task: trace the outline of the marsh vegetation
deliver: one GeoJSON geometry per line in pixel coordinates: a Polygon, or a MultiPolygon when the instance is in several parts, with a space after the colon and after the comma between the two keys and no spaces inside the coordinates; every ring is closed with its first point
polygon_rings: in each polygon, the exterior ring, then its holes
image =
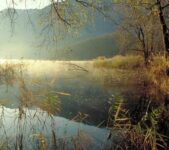
{"type": "Polygon", "coordinates": [[[150,147],[161,148],[167,147],[168,125],[167,118],[168,114],[167,109],[168,106],[165,101],[168,87],[168,77],[165,68],[169,65],[164,56],[154,56],[155,59],[147,66],[144,65],[143,57],[136,55],[130,55],[128,56],[116,56],[112,58],[100,58],[90,61],[44,61],[22,60],[7,60],[1,63],[1,69],[3,73],[1,76],[1,101],[1,144],[2,149],[40,149],[44,150],[51,149],[118,149],[126,149],[131,146],[134,149],[149,149],[150,147]],[[41,66],[45,67],[38,69],[41,66]]]}
{"type": "Polygon", "coordinates": [[[9,150],[107,150],[115,149],[120,150],[144,150],[169,149],[169,53],[169,0],[72,0],[30,1],[6,0],[0,7],[0,57],[0,149],[9,150]]]}

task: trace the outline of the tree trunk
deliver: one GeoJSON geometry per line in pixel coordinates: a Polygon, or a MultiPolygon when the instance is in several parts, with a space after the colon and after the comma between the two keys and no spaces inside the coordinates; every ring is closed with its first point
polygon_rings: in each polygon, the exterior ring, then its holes
{"type": "Polygon", "coordinates": [[[168,56],[169,56],[169,28],[168,30],[167,25],[164,18],[163,12],[163,8],[161,4],[161,0],[157,0],[158,10],[159,8],[159,14],[160,22],[162,26],[164,40],[165,48],[166,51],[168,56]]]}

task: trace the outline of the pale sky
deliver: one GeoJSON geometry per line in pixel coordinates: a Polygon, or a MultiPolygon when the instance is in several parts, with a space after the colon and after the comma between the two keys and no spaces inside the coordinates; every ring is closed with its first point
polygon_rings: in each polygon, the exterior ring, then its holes
{"type": "MultiPolygon", "coordinates": [[[[0,11],[7,8],[13,8],[13,5],[12,1],[16,2],[15,3],[14,8],[19,9],[35,9],[35,8],[39,9],[43,8],[48,5],[49,5],[51,0],[0,0],[0,11]]],[[[54,0],[56,1],[58,0],[56,0],[54,0]]],[[[59,0],[60,1],[62,0],[59,0]]]]}

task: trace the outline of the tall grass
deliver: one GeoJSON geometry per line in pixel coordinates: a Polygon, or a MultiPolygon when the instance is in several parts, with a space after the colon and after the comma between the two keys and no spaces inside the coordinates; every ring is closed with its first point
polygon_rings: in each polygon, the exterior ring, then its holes
{"type": "MultiPolygon", "coordinates": [[[[127,150],[131,149],[138,150],[145,150],[152,149],[150,150],[165,149],[163,150],[168,149],[168,147],[167,142],[169,137],[166,136],[160,133],[159,126],[159,121],[162,115],[164,109],[163,106],[158,107],[160,108],[154,109],[150,112],[145,112],[145,115],[142,116],[141,120],[134,124],[132,122],[130,117],[128,117],[128,111],[125,107],[125,103],[121,100],[114,106],[110,107],[109,114],[109,119],[108,126],[110,130],[110,133],[108,139],[110,139],[113,137],[113,133],[117,132],[118,134],[118,138],[114,141],[113,145],[114,149],[120,149],[127,150]]],[[[149,106],[148,104],[147,109],[147,111],[149,106]]]]}
{"type": "Polygon", "coordinates": [[[17,79],[19,75],[20,77],[20,74],[23,68],[23,64],[22,63],[14,64],[6,62],[7,63],[1,64],[0,65],[0,82],[1,84],[12,85],[17,79]]]}
{"type": "Polygon", "coordinates": [[[109,68],[124,69],[133,69],[144,66],[144,60],[142,56],[140,55],[128,55],[124,56],[120,55],[116,55],[118,56],[115,56],[111,58],[99,57],[96,59],[95,59],[93,63],[94,67],[101,68],[109,68]]]}
{"type": "Polygon", "coordinates": [[[159,101],[161,101],[168,95],[169,91],[169,76],[168,76],[166,71],[169,66],[169,61],[163,56],[154,56],[152,60],[148,66],[144,69],[144,74],[145,74],[144,78],[147,87],[146,88],[147,92],[148,92],[150,97],[159,101]]]}
{"type": "Polygon", "coordinates": [[[139,118],[132,118],[137,115],[131,115],[132,111],[128,110],[123,100],[120,97],[120,101],[114,106],[110,107],[109,114],[108,126],[112,132],[110,132],[109,138],[110,140],[113,136],[114,131],[118,132],[118,137],[116,143],[113,143],[113,147],[116,149],[124,149],[129,150],[127,149],[145,150],[150,149],[154,150],[159,149],[168,149],[169,134],[168,130],[169,130],[168,124],[169,114],[168,104],[164,101],[169,100],[166,96],[169,96],[169,79],[168,75],[167,68],[169,68],[169,62],[164,56],[160,55],[155,55],[150,58],[149,64],[145,66],[143,57],[139,55],[127,55],[125,56],[116,56],[110,59],[107,59],[103,57],[99,58],[94,61],[94,66],[100,68],[100,67],[108,69],[120,69],[126,71],[131,71],[135,77],[132,77],[133,82],[138,83],[138,79],[142,81],[141,88],[142,91],[140,97],[140,102],[142,102],[137,104],[140,105],[143,103],[148,104],[143,106],[147,108],[142,109],[142,106],[139,106],[134,113],[140,113],[139,118]]]}

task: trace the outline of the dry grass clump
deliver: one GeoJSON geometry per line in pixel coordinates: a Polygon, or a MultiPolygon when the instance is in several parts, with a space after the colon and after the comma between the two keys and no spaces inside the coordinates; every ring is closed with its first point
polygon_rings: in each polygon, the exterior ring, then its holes
{"type": "Polygon", "coordinates": [[[149,95],[155,99],[156,99],[160,100],[164,98],[169,91],[169,76],[167,74],[167,68],[169,68],[169,61],[163,56],[154,56],[152,60],[149,65],[145,68],[145,80],[147,87],[147,88],[149,95]]]}
{"type": "Polygon", "coordinates": [[[15,64],[11,64],[5,63],[7,64],[0,64],[0,82],[2,83],[6,83],[8,85],[9,83],[9,85],[13,84],[13,82],[16,78],[16,73],[17,75],[16,71],[17,72],[19,66],[15,64]]]}
{"type": "Polygon", "coordinates": [[[123,69],[136,69],[136,68],[144,66],[144,60],[142,56],[140,55],[128,55],[124,56],[120,55],[116,55],[118,56],[115,56],[111,58],[99,57],[95,60],[94,61],[93,63],[94,67],[99,67],[97,68],[101,67],[108,68],[123,69]]]}

